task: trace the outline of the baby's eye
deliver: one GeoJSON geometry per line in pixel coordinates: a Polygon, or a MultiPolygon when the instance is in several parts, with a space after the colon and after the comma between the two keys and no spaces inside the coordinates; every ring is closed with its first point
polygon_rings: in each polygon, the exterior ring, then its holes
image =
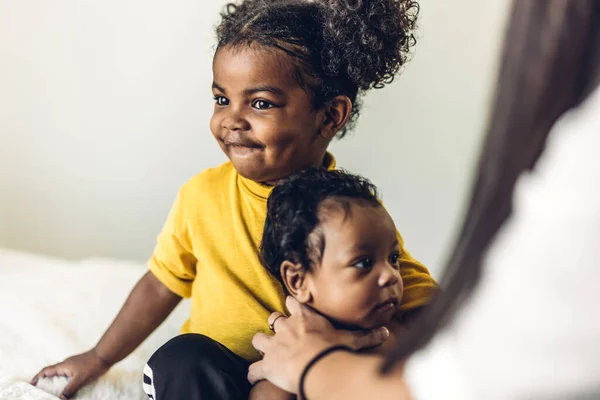
{"type": "Polygon", "coordinates": [[[252,107],[253,107],[260,110],[270,109],[270,108],[274,107],[274,105],[264,100],[256,100],[252,103],[252,107]]]}
{"type": "Polygon", "coordinates": [[[229,100],[223,96],[216,95],[215,97],[214,95],[214,99],[217,105],[221,106],[225,106],[229,104],[229,100]]]}
{"type": "Polygon", "coordinates": [[[400,254],[399,252],[396,252],[392,254],[390,258],[390,263],[394,265],[398,265],[399,264],[400,254]]]}
{"type": "Polygon", "coordinates": [[[360,269],[368,269],[372,268],[373,264],[373,263],[372,259],[368,258],[365,258],[354,264],[353,266],[360,269]]]}

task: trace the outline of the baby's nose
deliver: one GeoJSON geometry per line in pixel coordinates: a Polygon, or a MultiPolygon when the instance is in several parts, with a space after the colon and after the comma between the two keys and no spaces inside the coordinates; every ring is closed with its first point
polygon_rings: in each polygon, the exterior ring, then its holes
{"type": "Polygon", "coordinates": [[[400,274],[396,266],[392,266],[386,265],[386,266],[381,273],[379,279],[379,285],[382,287],[393,285],[397,284],[400,279],[400,274]]]}

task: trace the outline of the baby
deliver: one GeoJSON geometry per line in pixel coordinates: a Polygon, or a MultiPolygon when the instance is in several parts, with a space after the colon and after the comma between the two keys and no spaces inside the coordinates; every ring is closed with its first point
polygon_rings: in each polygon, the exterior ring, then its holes
{"type": "MultiPolygon", "coordinates": [[[[379,200],[376,187],[364,178],[337,170],[310,169],[284,180],[272,191],[267,204],[267,214],[261,246],[262,263],[283,285],[288,294],[300,302],[313,308],[326,317],[338,328],[368,330],[394,323],[394,317],[400,318],[399,307],[403,292],[403,284],[399,270],[399,261],[401,253],[394,222],[379,200]]],[[[386,351],[380,347],[374,351],[386,351]]]]}

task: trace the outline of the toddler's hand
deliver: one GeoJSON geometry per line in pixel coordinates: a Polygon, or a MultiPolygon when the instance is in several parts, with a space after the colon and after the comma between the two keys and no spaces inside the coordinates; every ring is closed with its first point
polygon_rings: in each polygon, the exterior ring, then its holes
{"type": "Polygon", "coordinates": [[[66,399],[72,397],[80,388],[96,379],[106,372],[111,366],[106,364],[98,355],[94,349],[90,351],[70,357],[60,363],[44,368],[32,379],[31,384],[35,386],[40,378],[58,376],[66,376],[70,378],[62,393],[61,398],[66,399]]]}

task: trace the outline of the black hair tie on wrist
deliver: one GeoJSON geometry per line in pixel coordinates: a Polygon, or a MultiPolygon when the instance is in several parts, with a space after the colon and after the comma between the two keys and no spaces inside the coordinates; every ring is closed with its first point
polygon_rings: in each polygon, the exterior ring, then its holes
{"type": "Polygon", "coordinates": [[[304,389],[304,385],[307,374],[311,368],[320,360],[329,354],[333,352],[342,350],[345,351],[354,352],[349,346],[343,345],[334,345],[323,350],[313,357],[309,363],[305,367],[300,377],[299,386],[299,392],[298,392],[300,400],[306,400],[304,389]]]}

